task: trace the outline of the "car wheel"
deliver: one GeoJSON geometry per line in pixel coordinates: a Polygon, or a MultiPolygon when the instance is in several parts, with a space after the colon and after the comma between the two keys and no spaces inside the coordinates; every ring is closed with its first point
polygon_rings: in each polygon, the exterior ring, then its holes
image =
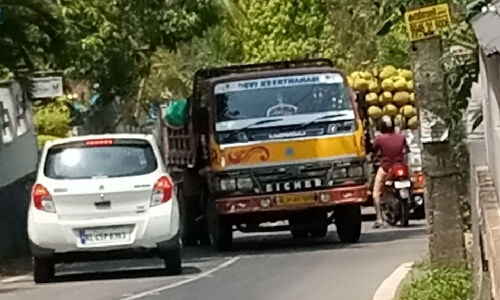
{"type": "Polygon", "coordinates": [[[342,243],[354,243],[358,242],[361,234],[362,218],[360,205],[344,205],[338,206],[335,210],[335,222],[337,229],[337,233],[339,238],[342,243]]]}
{"type": "Polygon", "coordinates": [[[164,260],[166,271],[168,275],[177,275],[182,273],[182,268],[181,249],[180,245],[175,248],[167,250],[163,250],[161,255],[164,260]]]}
{"type": "Polygon", "coordinates": [[[54,280],[55,274],[55,269],[54,262],[53,258],[44,258],[34,257],[34,281],[37,283],[46,283],[51,282],[54,280]]]}

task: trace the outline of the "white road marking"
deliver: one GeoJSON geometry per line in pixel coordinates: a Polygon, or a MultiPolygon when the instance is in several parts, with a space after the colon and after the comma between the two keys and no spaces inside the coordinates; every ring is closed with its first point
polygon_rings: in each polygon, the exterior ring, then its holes
{"type": "Polygon", "coordinates": [[[143,298],[149,296],[157,295],[161,292],[174,288],[184,285],[208,276],[216,272],[233,264],[238,261],[242,257],[238,256],[227,260],[221,264],[207,271],[181,281],[165,286],[147,291],[127,297],[120,299],[123,300],[134,300],[143,298]]]}
{"type": "Polygon", "coordinates": [[[374,295],[373,300],[392,300],[396,293],[398,287],[401,282],[406,276],[412,267],[413,263],[405,263],[401,265],[387,278],[384,281],[379,287],[374,295]]]}
{"type": "Polygon", "coordinates": [[[23,275],[19,276],[9,277],[0,281],[2,283],[12,283],[22,281],[26,281],[31,279],[31,277],[27,275],[23,275]]]}

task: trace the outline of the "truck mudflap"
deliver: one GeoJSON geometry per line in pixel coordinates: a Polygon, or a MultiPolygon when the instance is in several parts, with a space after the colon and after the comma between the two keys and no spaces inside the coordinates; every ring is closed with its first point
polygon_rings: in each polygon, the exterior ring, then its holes
{"type": "Polygon", "coordinates": [[[316,207],[332,207],[337,205],[354,204],[363,204],[367,199],[368,189],[366,185],[355,185],[357,186],[341,187],[315,191],[288,193],[273,194],[236,197],[217,199],[216,204],[218,214],[238,214],[259,212],[288,211],[299,210],[316,207]]]}

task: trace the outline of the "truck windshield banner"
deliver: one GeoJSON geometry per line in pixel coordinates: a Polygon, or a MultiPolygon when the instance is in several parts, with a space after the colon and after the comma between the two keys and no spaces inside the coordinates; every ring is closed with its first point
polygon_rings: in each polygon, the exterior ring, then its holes
{"type": "Polygon", "coordinates": [[[296,86],[317,84],[334,83],[343,83],[343,77],[337,73],[321,73],[319,74],[309,74],[289,76],[257,79],[230,82],[218,84],[216,85],[214,93],[216,94],[224,94],[230,92],[234,92],[250,90],[296,86]]]}

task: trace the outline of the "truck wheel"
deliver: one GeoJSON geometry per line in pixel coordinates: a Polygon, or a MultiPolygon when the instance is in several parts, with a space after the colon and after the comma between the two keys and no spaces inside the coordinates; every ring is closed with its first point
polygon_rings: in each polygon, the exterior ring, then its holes
{"type": "Polygon", "coordinates": [[[177,275],[182,273],[181,247],[179,245],[175,247],[175,248],[167,250],[163,250],[161,254],[162,259],[163,258],[165,265],[166,271],[168,275],[177,275]]]}
{"type": "Polygon", "coordinates": [[[303,239],[308,237],[309,233],[309,231],[305,229],[293,229],[292,227],[291,231],[292,237],[296,239],[303,239]]]}
{"type": "Polygon", "coordinates": [[[232,228],[232,224],[224,220],[223,216],[217,214],[216,207],[215,199],[209,199],[208,208],[208,228],[210,241],[212,245],[216,250],[221,251],[226,251],[231,249],[233,236],[232,228]]]}
{"type": "Polygon", "coordinates": [[[210,238],[209,234],[208,225],[206,221],[204,221],[198,224],[198,236],[200,244],[201,245],[210,245],[210,238]]]}
{"type": "Polygon", "coordinates": [[[195,220],[196,216],[195,201],[192,197],[185,197],[183,193],[183,188],[179,186],[177,198],[178,198],[180,210],[181,228],[181,235],[184,246],[196,246],[198,243],[198,227],[195,220]]]}
{"type": "Polygon", "coordinates": [[[54,279],[55,273],[54,260],[51,258],[44,258],[34,257],[34,281],[37,283],[45,283],[52,282],[54,279]]]}
{"type": "Polygon", "coordinates": [[[342,205],[335,208],[335,222],[337,229],[337,233],[339,238],[342,243],[354,243],[358,242],[361,234],[362,218],[360,205],[342,205]]]}
{"type": "Polygon", "coordinates": [[[312,237],[321,238],[325,237],[327,235],[328,231],[328,216],[326,211],[322,211],[320,212],[316,212],[311,215],[311,219],[316,221],[313,225],[313,226],[310,232],[312,237]]]}
{"type": "Polygon", "coordinates": [[[311,236],[314,237],[318,238],[322,238],[326,236],[328,232],[328,228],[327,225],[323,225],[325,226],[315,228],[311,230],[311,236]]]}
{"type": "Polygon", "coordinates": [[[289,222],[290,230],[291,233],[293,238],[298,239],[303,239],[308,237],[310,232],[310,228],[308,223],[307,222],[309,215],[304,212],[293,216],[289,218],[289,222]]]}

